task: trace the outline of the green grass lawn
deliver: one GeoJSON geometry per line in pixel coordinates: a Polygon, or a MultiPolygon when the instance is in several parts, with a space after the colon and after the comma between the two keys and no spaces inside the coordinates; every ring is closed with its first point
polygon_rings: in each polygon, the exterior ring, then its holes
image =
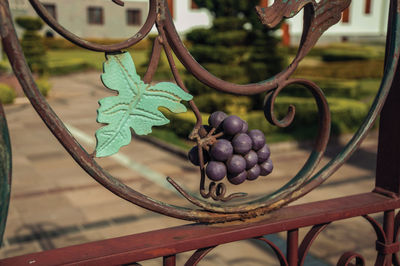
{"type": "MultiPolygon", "coordinates": [[[[49,63],[50,68],[57,66],[64,65],[71,65],[81,63],[85,64],[96,70],[102,70],[102,66],[105,59],[105,54],[100,52],[95,52],[87,50],[81,49],[67,49],[65,50],[51,50],[47,52],[49,63]]],[[[145,63],[147,59],[147,50],[130,50],[131,55],[137,67],[145,63]]]]}
{"type": "MultiPolygon", "coordinates": [[[[105,54],[101,52],[97,52],[81,49],[63,49],[59,50],[49,50],[47,53],[50,71],[51,75],[58,75],[67,74],[88,69],[92,69],[101,71],[103,63],[105,60],[105,54]]],[[[142,75],[146,72],[146,62],[148,61],[149,53],[147,49],[128,49],[135,63],[136,68],[139,74],[142,75]]],[[[172,75],[169,69],[168,63],[164,54],[162,54],[161,61],[162,59],[154,79],[171,79],[172,75]]],[[[175,58],[175,62],[178,69],[183,70],[184,68],[182,64],[175,58]]]]}

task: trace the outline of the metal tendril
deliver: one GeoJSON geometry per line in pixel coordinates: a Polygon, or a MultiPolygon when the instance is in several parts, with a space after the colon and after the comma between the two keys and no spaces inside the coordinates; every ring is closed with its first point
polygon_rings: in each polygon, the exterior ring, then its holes
{"type": "Polygon", "coordinates": [[[208,193],[205,187],[205,167],[203,149],[208,151],[210,148],[210,146],[217,142],[217,138],[223,137],[224,133],[219,131],[217,134],[213,135],[216,131],[216,128],[213,127],[208,133],[204,132],[201,132],[202,128],[199,131],[197,144],[198,148],[198,155],[199,157],[201,177],[200,182],[200,193],[202,197],[206,199],[211,198],[216,201],[220,201],[225,202],[229,201],[235,198],[247,196],[247,193],[234,193],[229,195],[225,197],[227,190],[225,184],[223,183],[210,182],[208,189],[208,193]]]}

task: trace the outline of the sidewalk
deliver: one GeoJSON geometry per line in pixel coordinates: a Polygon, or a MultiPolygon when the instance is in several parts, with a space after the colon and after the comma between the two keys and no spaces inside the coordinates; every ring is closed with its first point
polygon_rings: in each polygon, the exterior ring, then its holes
{"type": "MultiPolygon", "coordinates": [[[[13,173],[12,196],[6,230],[4,247],[0,251],[0,258],[8,257],[98,240],[180,225],[188,222],[166,217],[147,211],[120,199],[94,181],[78,166],[50,133],[33,109],[29,104],[20,103],[5,107],[11,136],[13,157],[13,173]]],[[[188,202],[167,187],[163,177],[170,176],[195,192],[199,181],[198,169],[192,166],[189,162],[146,142],[134,139],[130,145],[121,149],[119,156],[97,160],[104,168],[130,186],[144,194],[169,203],[184,206],[190,206],[188,202]],[[146,172],[143,167],[152,170],[146,172]]],[[[94,133],[99,127],[96,122],[96,111],[99,99],[112,95],[100,82],[100,73],[90,72],[52,79],[53,89],[48,100],[55,111],[66,124],[74,135],[89,152],[93,151],[95,142],[94,133]]],[[[332,223],[318,238],[311,249],[312,256],[306,265],[335,265],[340,257],[346,251],[356,251],[364,256],[370,265],[375,260],[375,235],[372,228],[361,217],[343,222],[332,223]]],[[[377,145],[376,134],[365,142],[353,158],[323,185],[294,204],[337,197],[369,191],[373,188],[377,145]]],[[[309,154],[308,150],[280,145],[271,145],[272,157],[275,169],[271,177],[263,178],[240,187],[240,191],[247,191],[254,195],[261,195],[280,187],[301,168],[309,154]]],[[[204,259],[204,265],[278,265],[274,255],[265,247],[250,241],[242,241],[217,248],[204,259]]],[[[339,145],[329,147],[326,157],[321,164],[325,163],[341,149],[339,145]]],[[[178,265],[182,265],[191,254],[178,255],[178,265]]],[[[143,265],[160,265],[160,259],[143,263],[143,265]]],[[[272,237],[278,242],[285,238],[284,233],[272,237]]],[[[301,230],[302,237],[308,230],[301,230]]]]}

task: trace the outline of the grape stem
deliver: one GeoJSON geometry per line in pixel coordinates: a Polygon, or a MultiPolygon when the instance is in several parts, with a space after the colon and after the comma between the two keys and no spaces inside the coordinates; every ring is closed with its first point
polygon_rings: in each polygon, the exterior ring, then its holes
{"type": "MultiPolygon", "coordinates": [[[[200,184],[200,193],[202,197],[206,199],[211,198],[216,201],[220,201],[225,202],[229,201],[235,198],[247,196],[247,193],[235,193],[230,195],[226,197],[225,196],[227,190],[225,184],[221,183],[216,184],[215,182],[210,182],[207,193],[205,186],[205,180],[206,178],[204,157],[203,150],[209,151],[211,146],[216,143],[218,138],[224,136],[223,131],[213,135],[217,129],[213,127],[208,133],[203,127],[199,128],[195,127],[189,137],[192,139],[196,139],[198,150],[199,164],[201,177],[200,184]]],[[[175,183],[170,183],[183,195],[185,195],[180,187],[175,183]]]]}

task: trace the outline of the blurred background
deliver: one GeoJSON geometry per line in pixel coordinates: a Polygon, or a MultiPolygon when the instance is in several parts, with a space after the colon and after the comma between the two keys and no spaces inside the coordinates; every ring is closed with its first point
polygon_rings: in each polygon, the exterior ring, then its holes
{"type": "MultiPolygon", "coordinates": [[[[118,198],[96,183],[78,167],[50,134],[29,104],[10,68],[7,57],[3,52],[0,63],[0,101],[4,103],[10,130],[13,153],[13,189],[4,241],[0,254],[2,258],[178,225],[187,223],[143,210],[118,198]]],[[[170,11],[182,40],[193,56],[202,66],[219,78],[239,84],[256,83],[269,78],[286,68],[295,57],[302,32],[303,20],[302,12],[271,30],[261,24],[254,9],[256,5],[267,6],[273,4],[273,0],[168,0],[170,11]]],[[[312,80],[321,87],[327,98],[332,114],[331,142],[321,166],[337,154],[363,121],[379,87],[383,71],[389,0],[358,0],[342,13],[341,21],[327,31],[292,76],[312,80]]],[[[96,121],[97,101],[114,93],[102,85],[100,78],[105,57],[104,53],[85,50],[65,40],[38,18],[27,0],[12,0],[10,6],[24,53],[40,90],[71,132],[90,153],[96,144],[94,133],[100,126],[96,121]]],[[[318,130],[318,113],[314,98],[306,89],[296,85],[284,89],[278,97],[275,112],[278,117],[284,117],[290,104],[296,105],[296,118],[290,126],[282,129],[271,125],[265,120],[263,108],[264,95],[250,96],[235,96],[218,92],[197,81],[176,58],[178,69],[206,122],[209,114],[218,110],[237,115],[249,123],[249,129],[260,129],[265,135],[271,149],[275,170],[270,176],[238,186],[228,185],[230,191],[244,191],[255,196],[274,191],[290,180],[304,164],[318,130]]],[[[180,114],[165,113],[172,123],[154,129],[148,137],[137,137],[117,155],[97,160],[105,169],[138,191],[163,201],[184,206],[190,206],[165,182],[165,176],[171,176],[192,191],[196,191],[199,180],[198,170],[186,160],[186,153],[194,144],[187,138],[197,121],[191,111],[180,114]]],[[[125,6],[121,7],[108,0],[47,0],[42,2],[47,11],[65,28],[84,39],[103,44],[118,43],[136,34],[147,18],[149,2],[139,0],[125,0],[125,6]]],[[[361,218],[332,224],[321,235],[312,248],[306,265],[334,265],[343,252],[352,250],[359,252],[372,262],[374,258],[374,233],[361,218]]],[[[325,184],[296,203],[332,198],[372,190],[375,172],[377,124],[370,136],[353,158],[325,184]]],[[[219,247],[202,261],[207,265],[278,265],[268,247],[252,240],[219,247]]],[[[139,75],[144,76],[157,32],[154,27],[149,36],[129,49],[139,75]]],[[[164,53],[152,82],[173,81],[173,77],[164,53]]],[[[269,236],[284,249],[285,234],[269,236]]],[[[158,265],[160,261],[147,261],[144,265],[158,265]]],[[[179,258],[182,262],[191,254],[182,254],[179,258]]]]}

